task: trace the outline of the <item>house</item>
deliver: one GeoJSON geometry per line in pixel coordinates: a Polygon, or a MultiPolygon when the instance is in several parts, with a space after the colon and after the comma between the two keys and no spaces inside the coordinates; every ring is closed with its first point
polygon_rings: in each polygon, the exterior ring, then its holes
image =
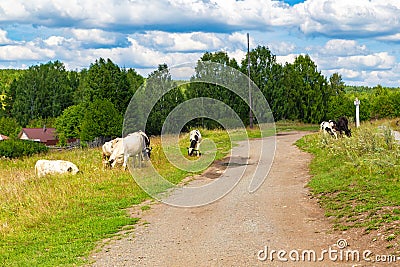
{"type": "Polygon", "coordinates": [[[22,129],[18,135],[18,138],[24,140],[31,140],[35,141],[40,142],[48,146],[56,145],[58,142],[58,140],[56,136],[55,128],[48,128],[45,127],[41,128],[22,128],[22,129]]]}
{"type": "Polygon", "coordinates": [[[4,135],[0,134],[0,141],[5,140],[10,138],[4,135]]]}

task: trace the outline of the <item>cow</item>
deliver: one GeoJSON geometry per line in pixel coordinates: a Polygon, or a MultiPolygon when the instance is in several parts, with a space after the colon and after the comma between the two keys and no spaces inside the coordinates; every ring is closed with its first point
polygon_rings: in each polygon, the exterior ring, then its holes
{"type": "Polygon", "coordinates": [[[113,150],[108,160],[108,162],[107,164],[112,168],[114,168],[118,163],[118,165],[122,165],[123,163],[124,150],[123,145],[123,138],[120,139],[122,140],[114,144],[112,151],[113,150]]]}
{"type": "Polygon", "coordinates": [[[139,130],[138,133],[142,135],[145,141],[145,143],[146,151],[145,151],[149,159],[150,159],[152,147],[151,149],[150,144],[150,140],[149,138],[143,131],[139,130]]]}
{"type": "Polygon", "coordinates": [[[108,164],[110,164],[112,168],[118,163],[122,163],[125,170],[126,168],[129,157],[134,157],[139,156],[139,164],[141,168],[141,163],[142,159],[149,159],[151,153],[150,140],[146,134],[140,131],[133,133],[129,134],[124,138],[122,138],[122,142],[117,142],[113,148],[113,151],[109,159],[108,164]]]}
{"type": "Polygon", "coordinates": [[[135,158],[138,157],[138,160],[139,168],[141,168],[142,160],[145,159],[147,160],[150,159],[150,153],[151,149],[146,145],[151,143],[150,142],[147,136],[144,132],[139,131],[129,135],[124,138],[123,141],[124,160],[123,165],[124,169],[126,169],[128,162],[128,161],[130,157],[134,157],[133,160],[133,167],[135,167],[135,158]]]}
{"type": "Polygon", "coordinates": [[[339,132],[340,136],[342,136],[344,132],[347,137],[351,137],[351,131],[348,127],[348,121],[346,117],[340,117],[336,123],[336,125],[335,127],[337,132],[339,132]]]}
{"type": "Polygon", "coordinates": [[[103,165],[107,166],[108,165],[109,167],[108,161],[109,163],[110,156],[112,155],[113,151],[117,146],[117,143],[123,140],[121,139],[123,138],[116,138],[112,140],[104,143],[102,147],[102,155],[103,165]]]}
{"type": "Polygon", "coordinates": [[[201,155],[201,153],[199,149],[200,144],[202,140],[202,138],[201,134],[199,130],[191,130],[189,134],[190,147],[188,147],[188,155],[191,156],[195,153],[199,156],[201,155]]]}
{"type": "Polygon", "coordinates": [[[63,160],[45,160],[41,159],[43,160],[38,160],[35,165],[35,172],[38,177],[42,177],[46,175],[53,174],[63,174],[68,173],[76,175],[79,171],[80,172],[77,166],[71,162],[63,160]]]}
{"type": "Polygon", "coordinates": [[[327,121],[323,121],[320,125],[320,132],[326,133],[330,133],[329,134],[337,139],[336,126],[336,122],[331,120],[327,121]]]}

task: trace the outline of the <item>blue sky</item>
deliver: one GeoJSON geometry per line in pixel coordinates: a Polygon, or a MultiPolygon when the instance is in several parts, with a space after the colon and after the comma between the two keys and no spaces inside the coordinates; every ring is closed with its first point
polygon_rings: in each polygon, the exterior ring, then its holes
{"type": "Polygon", "coordinates": [[[79,69],[86,68],[98,58],[109,58],[121,67],[134,68],[145,77],[163,63],[173,66],[189,62],[195,62],[206,52],[225,51],[240,62],[245,56],[247,48],[246,34],[250,33],[250,47],[254,48],[259,45],[269,47],[280,63],[291,62],[300,54],[308,54],[317,65],[322,74],[328,77],[336,72],[342,75],[345,84],[374,86],[378,85],[400,87],[400,0],[308,0],[304,1],[246,0],[93,0],[71,0],[67,1],[53,0],[1,0],[0,5],[0,68],[26,68],[32,65],[58,60],[62,61],[68,69],[79,69]]]}

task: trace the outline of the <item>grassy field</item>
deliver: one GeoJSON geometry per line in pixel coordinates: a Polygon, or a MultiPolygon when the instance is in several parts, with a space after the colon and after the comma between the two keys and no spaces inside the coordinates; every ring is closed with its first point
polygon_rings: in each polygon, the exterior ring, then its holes
{"type": "MultiPolygon", "coordinates": [[[[99,241],[112,236],[122,229],[132,229],[138,218],[129,217],[126,209],[143,201],[150,198],[137,184],[129,172],[118,168],[112,170],[103,168],[101,160],[101,149],[79,149],[49,152],[46,154],[12,160],[6,159],[0,159],[0,266],[74,266],[89,263],[88,254],[95,249],[99,241]],[[68,160],[77,164],[82,172],[75,176],[65,175],[47,176],[39,179],[35,176],[34,169],[35,162],[42,158],[68,160]]],[[[176,184],[186,177],[194,174],[176,168],[168,162],[161,150],[159,137],[153,137],[151,141],[153,149],[152,154],[152,165],[172,183],[176,184]]],[[[229,139],[227,132],[220,130],[202,130],[203,137],[213,140],[216,146],[216,160],[220,159],[228,153],[235,141],[245,138],[242,132],[233,133],[233,143],[229,139]]],[[[299,130],[316,130],[319,126],[288,122],[276,123],[278,131],[299,130]]],[[[258,129],[247,129],[247,133],[250,138],[257,138],[262,135],[258,129]]],[[[181,154],[186,154],[187,134],[180,139],[181,154]]],[[[269,135],[274,134],[274,130],[269,130],[263,134],[269,135]]]]}
{"type": "Polygon", "coordinates": [[[400,157],[400,148],[388,131],[389,127],[396,128],[395,122],[379,121],[374,123],[363,123],[359,129],[352,128],[352,138],[341,138],[337,140],[319,133],[306,136],[297,142],[297,145],[306,151],[311,152],[315,156],[310,166],[313,177],[309,184],[313,194],[320,199],[320,203],[326,212],[326,216],[331,216],[334,220],[336,229],[345,230],[354,227],[362,227],[366,232],[379,229],[386,237],[388,248],[400,245],[400,157]],[[383,125],[387,128],[379,127],[383,125]]]}

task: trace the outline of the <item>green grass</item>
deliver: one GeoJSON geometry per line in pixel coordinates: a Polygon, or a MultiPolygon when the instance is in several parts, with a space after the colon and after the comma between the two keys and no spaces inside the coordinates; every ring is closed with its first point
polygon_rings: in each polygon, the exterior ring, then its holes
{"type": "Polygon", "coordinates": [[[103,170],[101,161],[100,150],[96,149],[73,150],[53,153],[16,160],[1,160],[0,165],[0,201],[1,205],[0,214],[0,266],[53,266],[82,264],[86,262],[84,256],[94,249],[97,241],[108,237],[126,225],[135,223],[137,219],[128,217],[124,208],[142,202],[147,196],[134,182],[130,175],[120,170],[103,170]],[[77,163],[83,173],[75,176],[59,175],[36,178],[33,168],[36,160],[43,157],[55,159],[66,159],[77,163]]]}
{"type": "MultiPolygon", "coordinates": [[[[343,230],[355,227],[362,227],[367,231],[379,229],[387,229],[388,234],[394,234],[400,231],[399,225],[388,227],[391,223],[400,220],[399,212],[400,204],[400,147],[382,130],[377,129],[378,124],[372,126],[368,123],[357,129],[352,129],[352,138],[341,138],[337,140],[319,133],[308,135],[299,140],[296,144],[302,149],[315,155],[310,166],[313,177],[309,184],[313,194],[319,198],[322,206],[325,210],[327,216],[333,216],[336,229],[343,230]]],[[[393,237],[389,241],[399,240],[393,237]]]]}
{"type": "MultiPolygon", "coordinates": [[[[139,219],[129,217],[126,209],[143,201],[150,198],[137,184],[130,173],[119,168],[111,170],[102,168],[101,149],[78,149],[66,151],[54,151],[39,155],[12,160],[0,159],[0,266],[75,266],[90,263],[88,256],[96,247],[101,240],[114,235],[119,231],[135,224],[139,219]],[[52,159],[62,159],[74,162],[82,172],[75,176],[63,175],[56,175],[37,178],[34,173],[34,166],[36,161],[41,158],[52,159]]],[[[179,170],[167,161],[160,147],[160,138],[154,137],[152,141],[152,163],[156,169],[172,183],[176,184],[186,177],[202,171],[191,172],[179,170]]],[[[215,160],[222,159],[229,151],[236,141],[247,138],[243,131],[233,131],[230,142],[227,132],[220,130],[211,131],[202,129],[203,138],[213,141],[215,145],[210,145],[211,151],[214,146],[215,160]]],[[[256,128],[247,130],[247,134],[252,138],[257,138],[273,134],[275,130],[270,127],[262,133],[256,128]]],[[[187,135],[183,135],[179,143],[180,147],[177,152],[187,157],[187,135]]],[[[294,129],[299,130],[308,126],[294,122],[292,126],[286,122],[279,126],[283,130],[294,129]]],[[[319,127],[312,126],[313,130],[319,127]]]]}

